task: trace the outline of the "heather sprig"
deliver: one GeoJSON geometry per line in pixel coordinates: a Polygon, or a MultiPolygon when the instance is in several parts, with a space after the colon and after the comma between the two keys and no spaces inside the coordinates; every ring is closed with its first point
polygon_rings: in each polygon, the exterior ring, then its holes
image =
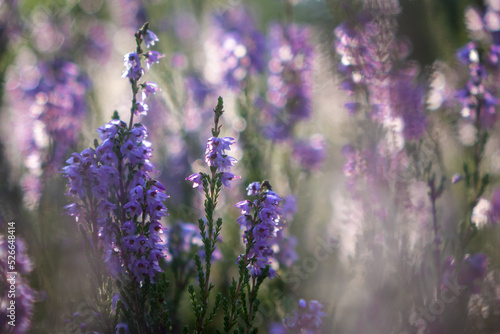
{"type": "Polygon", "coordinates": [[[159,265],[164,257],[161,235],[163,228],[160,220],[168,214],[164,202],[168,197],[162,184],[149,175],[156,170],[150,159],[152,154],[151,143],[147,140],[148,132],[145,126],[140,123],[133,123],[134,115],[147,112],[147,104],[137,101],[137,93],[142,90],[144,100],[150,94],[158,90],[157,85],[150,82],[138,83],[145,72],[141,64],[142,59],[148,59],[150,52],[144,53],[141,46],[144,41],[148,49],[158,38],[148,28],[147,22],[135,35],[137,45],[136,52],[129,53],[124,57],[125,71],[122,76],[129,78],[132,89],[132,102],[129,125],[120,119],[116,110],[111,121],[98,129],[100,141],[95,140],[94,148],[89,148],[79,153],[73,153],[63,171],[69,182],[68,196],[77,197],[78,201],[66,207],[68,214],[82,220],[79,224],[88,258],[93,270],[98,289],[102,294],[96,300],[111,300],[112,290],[106,289],[106,276],[114,276],[120,295],[115,315],[104,327],[108,332],[116,327],[119,314],[124,314],[128,323],[128,328],[139,333],[146,333],[149,326],[164,328],[169,325],[168,315],[150,314],[141,307],[146,299],[158,293],[163,293],[168,287],[165,277],[158,274],[163,271],[159,265]]]}
{"type": "Polygon", "coordinates": [[[210,173],[199,172],[188,177],[185,179],[193,182],[193,186],[203,190],[205,199],[204,203],[205,215],[205,219],[198,219],[198,225],[204,247],[204,267],[202,263],[202,259],[199,254],[195,254],[195,261],[197,269],[199,290],[198,295],[192,285],[189,286],[189,293],[190,301],[196,317],[195,333],[201,333],[214,318],[222,301],[222,295],[218,294],[216,298],[215,303],[210,313],[207,313],[210,295],[215,286],[210,280],[212,265],[212,258],[216,248],[216,244],[222,228],[222,218],[218,218],[215,222],[215,211],[222,186],[230,187],[230,181],[238,177],[230,172],[231,168],[237,160],[225,153],[234,142],[234,139],[229,137],[219,137],[221,130],[220,118],[223,114],[223,99],[219,97],[217,105],[214,110],[214,126],[211,131],[213,136],[208,139],[205,154],[205,162],[209,168],[210,173]]]}
{"type": "Polygon", "coordinates": [[[273,261],[276,261],[273,245],[277,242],[279,232],[283,227],[283,222],[281,218],[279,204],[283,200],[273,191],[269,182],[265,181],[261,185],[258,181],[251,183],[247,188],[247,195],[256,199],[238,202],[235,206],[241,210],[241,215],[237,221],[243,231],[243,241],[245,245],[245,252],[238,257],[239,278],[237,282],[233,279],[229,289],[229,301],[225,300],[223,306],[225,314],[224,319],[224,329],[226,333],[230,332],[237,319],[241,318],[246,326],[246,333],[252,332],[253,326],[252,324],[260,303],[257,297],[260,286],[266,278],[273,278],[276,274],[271,266],[273,261]]]}

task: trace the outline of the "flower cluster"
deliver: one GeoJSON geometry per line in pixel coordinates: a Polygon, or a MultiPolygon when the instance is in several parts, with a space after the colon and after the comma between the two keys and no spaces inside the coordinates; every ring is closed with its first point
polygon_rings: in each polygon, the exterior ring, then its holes
{"type": "MultiPolygon", "coordinates": [[[[278,231],[283,228],[281,218],[279,214],[279,204],[282,199],[271,188],[270,184],[265,182],[261,185],[257,182],[253,182],[247,187],[247,196],[257,196],[254,201],[246,200],[237,203],[235,206],[241,210],[241,216],[236,220],[243,230],[243,240],[247,248],[246,254],[240,256],[239,261],[243,260],[250,269],[251,274],[255,277],[260,276],[263,270],[270,265],[275,254],[272,246],[276,240],[278,231]]],[[[271,267],[269,273],[269,277],[274,277],[275,273],[271,267]]]]}
{"type": "Polygon", "coordinates": [[[265,50],[265,40],[262,34],[258,31],[250,14],[241,7],[237,7],[223,13],[215,17],[216,25],[215,39],[217,46],[218,57],[221,76],[224,84],[231,88],[242,88],[244,82],[251,74],[260,73],[264,70],[265,65],[262,50],[265,50]]]}
{"type": "MultiPolygon", "coordinates": [[[[469,78],[465,87],[457,92],[457,97],[462,106],[460,115],[464,118],[474,120],[479,119],[483,128],[487,128],[492,127],[496,119],[496,107],[499,103],[493,91],[485,85],[488,75],[482,57],[480,48],[477,42],[470,42],[466,45],[457,51],[457,56],[461,63],[468,66],[469,72],[469,78]]],[[[494,55],[493,61],[491,62],[494,67],[498,64],[498,50],[492,49],[488,60],[492,61],[492,55],[494,55]]]]}
{"type": "Polygon", "coordinates": [[[74,203],[67,206],[68,214],[82,218],[94,225],[94,238],[98,237],[103,243],[104,249],[114,266],[111,271],[117,275],[123,266],[128,266],[138,280],[142,279],[146,273],[151,279],[159,269],[158,262],[161,252],[159,233],[162,229],[159,220],[168,213],[163,203],[167,197],[164,186],[159,182],[151,179],[149,173],[155,170],[149,159],[151,155],[151,145],[146,139],[148,130],[141,124],[136,124],[129,130],[125,122],[115,119],[98,129],[102,143],[94,150],[89,148],[79,153],[73,153],[63,171],[69,182],[68,195],[77,196],[83,204],[74,203]],[[116,262],[117,258],[110,257],[117,254],[121,261],[116,262]],[[129,181],[124,184],[123,177],[129,181]]]}
{"type": "MultiPolygon", "coordinates": [[[[80,153],[73,153],[63,171],[69,182],[68,195],[77,196],[82,203],[72,203],[66,207],[69,214],[85,220],[94,246],[105,254],[105,259],[110,265],[110,272],[116,275],[125,271],[139,282],[148,277],[152,282],[157,272],[162,271],[158,263],[163,256],[162,241],[159,235],[162,231],[161,219],[168,214],[164,202],[167,196],[163,185],[149,176],[156,169],[150,160],[152,152],[151,143],[147,140],[148,132],[145,126],[140,123],[132,123],[134,114],[140,113],[145,104],[133,103],[130,124],[121,121],[116,112],[112,121],[98,129],[101,142],[95,149],[88,148],[80,153]]],[[[139,55],[148,57],[140,52],[140,42],[144,41],[148,47],[158,39],[145,25],[136,35],[139,53],[130,53],[125,56],[126,76],[130,78],[134,93],[133,101],[135,101],[138,87],[142,87],[143,99],[157,90],[156,84],[147,82],[138,86],[139,77],[130,77],[129,73],[143,73],[139,55]]]]}
{"type": "MultiPolygon", "coordinates": [[[[143,52],[141,47],[139,45],[136,51],[134,52],[127,53],[123,58],[125,69],[122,74],[122,78],[128,78],[131,83],[134,95],[132,108],[135,116],[142,115],[146,115],[150,107],[144,102],[149,95],[156,93],[159,89],[157,84],[153,82],[146,82],[139,84],[139,81],[146,72],[142,66],[142,59],[144,59],[146,70],[149,70],[153,64],[159,63],[159,60],[165,56],[157,51],[151,50],[145,53],[143,52]],[[140,87],[141,91],[141,101],[139,102],[135,99],[140,87]]],[[[155,33],[148,29],[147,25],[136,32],[136,39],[143,40],[147,48],[154,45],[159,40],[155,33]]]]}
{"type": "Polygon", "coordinates": [[[310,117],[311,111],[312,85],[312,71],[313,49],[309,41],[309,29],[292,25],[285,27],[276,23],[270,29],[270,58],[268,66],[270,72],[267,80],[268,86],[266,99],[268,103],[266,110],[271,123],[263,129],[266,136],[274,140],[284,140],[288,138],[295,124],[310,117]]]}
{"type": "MultiPolygon", "coordinates": [[[[205,162],[213,172],[220,172],[221,181],[224,186],[230,188],[230,182],[234,179],[239,179],[239,177],[230,172],[231,167],[237,162],[235,158],[227,155],[225,150],[230,150],[230,145],[234,145],[234,138],[228,137],[212,137],[208,139],[205,154],[205,162]]],[[[200,173],[194,173],[185,179],[193,182],[193,188],[199,187],[200,191],[203,187],[203,176],[206,174],[200,173]]]]}
{"type": "Polygon", "coordinates": [[[300,299],[299,304],[299,309],[292,315],[288,317],[284,320],[284,323],[287,328],[288,329],[300,331],[300,333],[305,333],[312,334],[317,333],[322,326],[322,318],[326,316],[326,313],[323,312],[323,305],[319,302],[315,300],[311,300],[307,303],[304,299],[300,299]]]}

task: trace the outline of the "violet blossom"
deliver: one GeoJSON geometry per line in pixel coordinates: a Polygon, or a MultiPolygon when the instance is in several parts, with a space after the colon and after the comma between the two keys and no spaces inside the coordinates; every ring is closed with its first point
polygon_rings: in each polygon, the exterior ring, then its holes
{"type": "Polygon", "coordinates": [[[470,42],[458,50],[457,57],[463,64],[468,66],[469,70],[469,79],[464,88],[458,90],[456,96],[462,106],[461,113],[461,117],[474,121],[479,118],[482,128],[490,128],[496,122],[496,107],[500,101],[496,98],[493,89],[485,85],[488,75],[481,55],[480,48],[477,42],[470,42]]]}
{"type": "MultiPolygon", "coordinates": [[[[205,163],[215,172],[220,172],[222,184],[230,189],[230,182],[235,179],[239,179],[239,177],[230,172],[231,167],[238,161],[236,159],[226,154],[226,150],[230,150],[230,146],[234,144],[234,139],[230,137],[212,137],[208,139],[205,154],[205,163]]],[[[193,182],[193,188],[197,188],[202,189],[203,185],[203,180],[202,182],[203,174],[201,173],[195,173],[186,178],[186,180],[193,182]]]]}
{"type": "MultiPolygon", "coordinates": [[[[153,282],[156,274],[162,271],[159,264],[164,255],[161,236],[162,230],[161,218],[168,214],[164,202],[168,197],[165,193],[165,187],[159,182],[151,178],[150,173],[156,170],[150,159],[152,154],[151,143],[147,140],[148,132],[145,126],[140,123],[132,124],[133,114],[129,126],[119,118],[116,112],[113,120],[98,129],[101,142],[95,149],[88,148],[80,153],[73,153],[62,172],[68,179],[69,190],[67,195],[76,197],[80,200],[67,206],[67,213],[85,221],[88,234],[96,251],[108,265],[109,272],[115,276],[125,273],[138,282],[148,279],[153,282]]],[[[149,82],[141,84],[137,82],[144,73],[141,64],[142,54],[131,52],[124,56],[125,74],[129,78],[135,94],[141,86],[146,96],[157,89],[156,84],[149,82]],[[129,76],[130,70],[142,72],[140,76],[129,76]]],[[[135,95],[133,109],[134,114],[145,114],[148,108],[144,102],[135,102],[135,95]]],[[[139,39],[147,35],[148,29],[146,24],[138,33],[139,39]]]]}
{"type": "MultiPolygon", "coordinates": [[[[236,220],[243,231],[243,241],[249,249],[247,255],[240,255],[239,260],[244,260],[252,275],[256,277],[261,275],[266,266],[270,266],[271,262],[275,257],[273,246],[276,240],[278,231],[282,229],[283,227],[279,211],[279,204],[282,200],[270,187],[267,182],[260,188],[256,199],[252,201],[246,200],[238,202],[235,206],[241,210],[241,216],[236,220]]],[[[275,276],[274,270],[270,267],[268,275],[271,278],[275,276]]],[[[255,188],[255,183],[251,183],[247,189],[255,188]]]]}

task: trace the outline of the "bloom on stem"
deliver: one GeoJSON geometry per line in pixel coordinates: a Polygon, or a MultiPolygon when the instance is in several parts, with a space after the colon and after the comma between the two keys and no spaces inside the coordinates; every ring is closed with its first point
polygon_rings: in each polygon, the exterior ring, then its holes
{"type": "Polygon", "coordinates": [[[159,63],[159,59],[163,58],[164,56],[164,55],[156,51],[148,51],[145,55],[144,54],[145,58],[146,69],[149,70],[152,64],[159,63]]]}
{"type": "Polygon", "coordinates": [[[125,67],[128,69],[139,66],[141,65],[139,57],[137,53],[135,52],[131,52],[125,55],[124,54],[123,60],[125,67]]]}
{"type": "MultiPolygon", "coordinates": [[[[153,282],[157,273],[162,271],[158,263],[164,256],[162,241],[159,235],[162,231],[161,218],[168,214],[164,202],[168,197],[165,193],[165,187],[159,182],[151,178],[149,173],[156,170],[150,160],[152,153],[151,143],[146,140],[148,135],[146,127],[139,123],[133,124],[131,116],[130,124],[120,121],[117,111],[111,121],[97,130],[102,141],[95,149],[88,148],[80,153],[74,153],[67,161],[68,165],[62,169],[69,182],[69,195],[78,197],[83,204],[75,203],[66,207],[68,214],[85,220],[84,228],[87,236],[92,236],[94,251],[102,256],[102,260],[108,264],[108,272],[115,276],[125,273],[132,279],[139,283],[147,279],[153,282]]],[[[143,90],[143,98],[159,90],[156,84],[149,82],[140,85],[136,83],[145,72],[141,66],[140,35],[148,38],[147,44],[152,45],[157,39],[154,34],[148,32],[146,24],[135,37],[138,43],[137,52],[128,53],[123,59],[126,69],[123,76],[129,78],[134,93],[131,112],[135,114],[146,114],[148,107],[144,102],[136,102],[136,95],[140,86],[143,90]]]]}
{"type": "Polygon", "coordinates": [[[141,83],[142,91],[142,100],[144,101],[149,95],[154,94],[158,91],[160,91],[160,90],[157,84],[153,82],[146,82],[142,84],[141,83]]]}
{"type": "Polygon", "coordinates": [[[233,179],[238,179],[241,177],[239,176],[235,176],[234,174],[227,172],[223,172],[221,176],[221,180],[223,185],[229,188],[231,188],[230,183],[233,179]]]}
{"type": "Polygon", "coordinates": [[[200,173],[195,173],[186,178],[186,180],[193,182],[193,188],[198,188],[201,190],[202,190],[203,184],[203,175],[200,173]]]}
{"type": "Polygon", "coordinates": [[[494,95],[490,88],[485,85],[488,75],[481,54],[479,45],[475,42],[470,42],[458,50],[457,57],[461,63],[468,66],[469,70],[469,79],[464,88],[457,91],[456,96],[462,106],[461,115],[464,118],[469,118],[473,120],[480,119],[481,125],[485,128],[491,127],[496,121],[496,107],[500,102],[494,95]]]}
{"type": "MultiPolygon", "coordinates": [[[[248,254],[246,260],[242,254],[239,259],[247,261],[247,265],[250,269],[252,275],[255,277],[262,275],[262,270],[271,264],[271,260],[274,256],[273,244],[275,243],[277,237],[277,233],[282,227],[281,218],[279,212],[279,204],[281,200],[280,196],[273,191],[268,186],[264,186],[257,188],[256,181],[247,188],[260,189],[254,201],[245,200],[237,203],[235,206],[241,210],[241,215],[237,221],[241,229],[244,229],[243,236],[244,243],[247,245],[248,254]],[[257,215],[251,213],[253,212],[257,213],[257,215]]],[[[275,273],[271,268],[269,272],[269,277],[273,277],[275,273]]],[[[254,195],[252,191],[248,193],[254,195]]]]}
{"type": "Polygon", "coordinates": [[[230,145],[234,144],[234,139],[230,137],[219,138],[217,137],[210,137],[207,143],[207,147],[205,153],[205,161],[209,167],[212,167],[218,170],[229,171],[230,167],[232,167],[236,161],[236,159],[225,154],[225,151],[230,149],[230,145]]]}
{"type": "Polygon", "coordinates": [[[144,41],[146,45],[147,48],[156,44],[154,43],[159,41],[159,39],[155,33],[148,29],[145,34],[144,37],[144,41]]]}
{"type": "MultiPolygon", "coordinates": [[[[228,137],[218,137],[220,130],[219,120],[223,113],[222,98],[219,97],[219,101],[217,106],[214,110],[215,113],[214,118],[214,127],[211,132],[214,136],[208,139],[205,154],[205,162],[210,168],[213,175],[218,172],[217,176],[223,185],[230,188],[230,181],[241,178],[231,173],[230,169],[237,161],[236,159],[226,154],[226,150],[230,150],[230,146],[234,144],[234,138],[228,137]]],[[[193,174],[186,178],[186,180],[193,182],[193,188],[203,189],[203,177],[207,177],[209,176],[201,172],[196,174],[193,174]]]]}

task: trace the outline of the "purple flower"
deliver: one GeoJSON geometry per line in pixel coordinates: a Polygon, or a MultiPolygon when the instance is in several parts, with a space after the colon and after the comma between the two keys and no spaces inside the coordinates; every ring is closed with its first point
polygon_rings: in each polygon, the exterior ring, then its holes
{"type": "Polygon", "coordinates": [[[122,73],[122,78],[128,78],[137,81],[143,76],[145,72],[143,68],[139,66],[135,66],[127,69],[122,73]]]}
{"type": "Polygon", "coordinates": [[[133,52],[131,52],[123,56],[123,61],[126,68],[126,69],[130,69],[136,67],[140,67],[141,65],[140,59],[137,53],[133,52]]]}
{"type": "Polygon", "coordinates": [[[461,181],[463,177],[462,176],[460,173],[458,173],[454,174],[451,178],[451,183],[453,184],[457,183],[461,181]]]}
{"type": "Polygon", "coordinates": [[[257,195],[260,189],[260,183],[258,182],[251,182],[247,188],[246,187],[247,192],[247,196],[257,195]]]}
{"type": "Polygon", "coordinates": [[[145,34],[144,37],[144,43],[145,43],[147,48],[156,44],[154,43],[159,41],[159,39],[155,33],[148,29],[145,34]]]}
{"type": "Polygon", "coordinates": [[[348,112],[349,116],[353,116],[356,115],[361,108],[361,107],[360,103],[356,102],[348,102],[344,104],[344,106],[348,112]]]}
{"type": "Polygon", "coordinates": [[[199,106],[203,106],[206,98],[213,90],[201,79],[199,75],[193,74],[186,78],[186,84],[187,90],[192,93],[192,97],[195,103],[199,106]]]}
{"type": "Polygon", "coordinates": [[[276,257],[280,265],[281,266],[290,268],[294,262],[299,259],[299,257],[295,250],[298,242],[296,237],[292,236],[285,236],[283,230],[277,231],[277,238],[275,243],[277,247],[275,251],[276,253],[276,257]]]}
{"type": "Polygon", "coordinates": [[[142,84],[141,83],[142,91],[142,100],[144,101],[149,95],[154,94],[158,91],[160,91],[160,90],[157,84],[153,82],[146,82],[142,84]]]}
{"type": "Polygon", "coordinates": [[[162,272],[158,262],[163,256],[162,241],[160,236],[162,229],[160,218],[169,214],[163,202],[168,198],[163,185],[149,176],[154,167],[149,160],[151,156],[151,143],[146,140],[148,135],[147,129],[141,124],[136,124],[129,130],[127,124],[119,120],[113,120],[97,130],[103,142],[94,150],[88,148],[79,154],[75,153],[67,160],[68,166],[63,168],[63,172],[68,179],[69,187],[68,195],[76,196],[85,203],[91,202],[96,203],[95,212],[88,212],[93,209],[83,205],[75,204],[68,207],[68,213],[80,219],[95,219],[93,228],[99,237],[99,242],[103,248],[109,272],[113,275],[118,275],[126,270],[139,282],[148,279],[153,281],[157,272],[162,272]],[[125,193],[121,194],[120,178],[125,178],[125,193]],[[127,203],[122,206],[117,204],[117,199],[124,197],[127,203]],[[123,239],[124,249],[119,248],[119,238],[123,239]],[[120,223],[124,217],[128,220],[120,223]]]}
{"type": "Polygon", "coordinates": [[[469,42],[469,43],[462,47],[458,49],[457,53],[456,54],[457,58],[465,65],[476,64],[480,62],[480,59],[478,49],[478,44],[475,42],[469,42]]]}
{"type": "Polygon", "coordinates": [[[146,69],[149,70],[152,64],[159,63],[159,59],[163,58],[164,56],[164,55],[156,51],[148,51],[145,55],[144,54],[145,58],[146,69]]]}
{"type": "Polygon", "coordinates": [[[193,188],[199,188],[201,191],[203,187],[203,181],[202,174],[200,173],[195,173],[186,178],[186,180],[193,182],[193,188]]]}
{"type": "Polygon", "coordinates": [[[225,154],[225,151],[230,149],[230,145],[234,144],[234,139],[230,137],[219,138],[217,137],[212,137],[207,141],[207,145],[205,153],[205,161],[209,167],[215,168],[216,170],[225,171],[229,171],[232,166],[236,163],[236,159],[225,154]]]}
{"type": "Polygon", "coordinates": [[[227,172],[223,172],[221,176],[221,180],[224,186],[228,187],[226,188],[231,188],[230,183],[233,179],[238,179],[242,177],[238,176],[235,176],[234,174],[227,172]]]}
{"type": "MultiPolygon", "coordinates": [[[[271,264],[271,260],[275,258],[273,246],[277,237],[277,233],[281,226],[279,211],[279,203],[281,199],[276,193],[269,189],[271,187],[265,186],[257,194],[257,198],[253,201],[245,200],[247,201],[238,202],[235,206],[241,209],[241,215],[237,221],[243,231],[243,241],[250,249],[247,256],[240,254],[239,261],[245,261],[252,275],[255,277],[262,275],[262,270],[271,264]],[[258,215],[252,214],[252,211],[258,213],[258,215]]],[[[274,270],[270,268],[268,275],[271,279],[275,274],[274,270]]],[[[255,184],[253,182],[249,187],[255,184]]]]}
{"type": "Polygon", "coordinates": [[[147,115],[149,108],[147,104],[143,102],[136,102],[136,107],[134,111],[134,114],[138,116],[141,115],[147,115]]]}
{"type": "MultiPolygon", "coordinates": [[[[418,76],[418,68],[412,63],[405,61],[409,48],[408,42],[396,39],[394,21],[385,19],[380,22],[376,19],[378,9],[382,12],[386,10],[382,8],[371,8],[360,13],[357,20],[342,23],[334,31],[336,36],[335,47],[337,53],[340,57],[339,71],[346,76],[340,87],[344,89],[351,95],[358,89],[366,91],[369,104],[372,108],[371,113],[372,120],[387,128],[404,144],[404,140],[416,140],[424,133],[427,123],[424,100],[425,96],[425,91],[422,85],[413,83],[418,76]],[[396,127],[392,124],[403,124],[396,127]]],[[[345,105],[350,115],[358,111],[359,105],[350,102],[345,105]]],[[[395,145],[395,150],[401,150],[403,145],[395,145]]],[[[389,12],[393,12],[392,8],[389,12]]]]}
{"type": "Polygon", "coordinates": [[[464,88],[457,91],[456,96],[462,107],[461,113],[462,117],[474,120],[479,117],[481,124],[484,128],[490,128],[495,122],[497,117],[496,112],[496,107],[500,102],[494,95],[491,89],[485,85],[488,75],[482,59],[481,59],[479,47],[476,42],[469,42],[467,45],[459,49],[457,56],[461,62],[469,67],[469,79],[464,88]]]}
{"type": "Polygon", "coordinates": [[[142,208],[138,201],[137,200],[133,200],[125,205],[124,208],[130,215],[132,217],[135,215],[140,216],[142,213],[142,208]]]}
{"type": "Polygon", "coordinates": [[[269,334],[287,334],[288,331],[287,331],[286,327],[282,324],[277,322],[274,322],[269,325],[269,334]]]}
{"type": "Polygon", "coordinates": [[[293,195],[289,195],[285,197],[283,206],[282,207],[282,211],[281,215],[287,219],[287,221],[292,221],[293,217],[297,211],[297,197],[293,195]]]}

